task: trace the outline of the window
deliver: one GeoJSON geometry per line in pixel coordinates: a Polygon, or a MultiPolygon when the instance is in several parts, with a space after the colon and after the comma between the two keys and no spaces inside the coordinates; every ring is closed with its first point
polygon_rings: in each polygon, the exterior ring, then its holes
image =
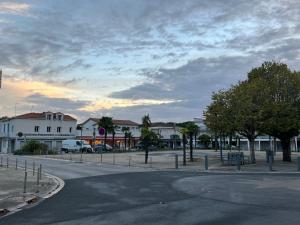
{"type": "Polygon", "coordinates": [[[47,114],[47,120],[51,120],[51,114],[47,114]]]}
{"type": "Polygon", "coordinates": [[[61,127],[57,127],[57,133],[61,133],[61,127]]]}
{"type": "Polygon", "coordinates": [[[60,120],[62,120],[62,115],[58,115],[58,120],[62,121],[60,120]]]}
{"type": "Polygon", "coordinates": [[[35,132],[39,132],[39,126],[35,126],[34,129],[35,132]]]}
{"type": "Polygon", "coordinates": [[[49,125],[47,128],[47,132],[50,133],[51,131],[51,127],[49,125]]]}
{"type": "Polygon", "coordinates": [[[53,120],[56,120],[57,119],[56,116],[57,118],[56,114],[53,114],[53,120]]]}
{"type": "Polygon", "coordinates": [[[70,127],[69,130],[70,133],[72,133],[72,127],[70,127]]]}

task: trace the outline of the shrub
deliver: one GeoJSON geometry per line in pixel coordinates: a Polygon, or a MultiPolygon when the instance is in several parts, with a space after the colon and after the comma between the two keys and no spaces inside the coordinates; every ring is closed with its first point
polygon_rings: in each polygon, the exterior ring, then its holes
{"type": "Polygon", "coordinates": [[[32,155],[49,154],[56,154],[56,152],[52,150],[48,150],[48,146],[47,145],[34,140],[29,140],[31,141],[26,142],[24,146],[19,150],[14,153],[16,155],[32,155]]]}

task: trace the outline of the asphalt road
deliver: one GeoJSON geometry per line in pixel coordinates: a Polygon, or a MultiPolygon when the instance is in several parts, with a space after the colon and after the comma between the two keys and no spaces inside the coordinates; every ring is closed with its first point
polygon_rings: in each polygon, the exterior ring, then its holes
{"type": "MultiPolygon", "coordinates": [[[[160,172],[156,171],[140,172],[127,171],[119,167],[121,174],[112,174],[118,171],[110,171],[110,167],[102,169],[108,171],[108,175],[84,176],[88,174],[85,168],[101,170],[101,168],[90,165],[79,164],[78,170],[82,169],[85,173],[79,173],[78,178],[66,179],[66,187],[55,196],[42,202],[34,207],[28,208],[7,217],[0,219],[0,225],[34,225],[38,224],[79,225],[92,225],[96,224],[111,225],[127,224],[148,225],[155,224],[159,225],[190,224],[220,224],[233,225],[237,224],[254,225],[258,224],[293,225],[300,224],[299,212],[300,208],[300,182],[299,175],[266,175],[248,174],[226,175],[200,174],[184,172],[160,172]]],[[[54,175],[63,175],[67,177],[68,172],[73,178],[77,172],[70,172],[74,166],[62,161],[44,162],[45,169],[59,171],[54,175]],[[47,163],[56,165],[51,169],[47,167],[47,163]],[[67,171],[61,172],[62,167],[67,171]]]]}

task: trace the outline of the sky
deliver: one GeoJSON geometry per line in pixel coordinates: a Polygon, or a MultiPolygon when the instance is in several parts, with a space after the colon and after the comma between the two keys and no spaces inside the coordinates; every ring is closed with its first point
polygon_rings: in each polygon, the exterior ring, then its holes
{"type": "Polygon", "coordinates": [[[212,93],[246,79],[248,71],[266,61],[274,60],[285,63],[293,70],[300,70],[300,1],[296,0],[158,0],[22,0],[0,0],[0,67],[3,71],[2,89],[0,89],[0,116],[12,116],[29,112],[43,112],[47,111],[62,112],[74,116],[80,122],[90,117],[110,116],[116,119],[130,119],[139,123],[143,115],[150,114],[152,121],[184,121],[203,116],[203,112],[211,100],[212,93]]]}

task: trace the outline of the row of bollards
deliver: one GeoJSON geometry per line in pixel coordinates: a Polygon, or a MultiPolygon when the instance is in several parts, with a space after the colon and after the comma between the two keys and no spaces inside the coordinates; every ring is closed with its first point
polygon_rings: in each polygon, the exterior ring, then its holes
{"type": "MultiPolygon", "coordinates": [[[[32,164],[32,175],[35,176],[36,174],[36,192],[37,194],[39,192],[39,188],[40,182],[42,179],[42,164],[39,164],[39,166],[36,172],[36,168],[35,161],[33,161],[32,164]]],[[[28,174],[28,170],[27,161],[26,159],[24,162],[24,175],[23,188],[23,192],[24,194],[27,193],[28,174]]],[[[4,167],[9,168],[10,164],[10,160],[9,157],[6,157],[6,163],[4,166],[4,159],[2,155],[0,158],[0,167],[4,167]]],[[[18,158],[16,158],[15,161],[15,170],[17,170],[21,168],[20,165],[18,158]]]]}

